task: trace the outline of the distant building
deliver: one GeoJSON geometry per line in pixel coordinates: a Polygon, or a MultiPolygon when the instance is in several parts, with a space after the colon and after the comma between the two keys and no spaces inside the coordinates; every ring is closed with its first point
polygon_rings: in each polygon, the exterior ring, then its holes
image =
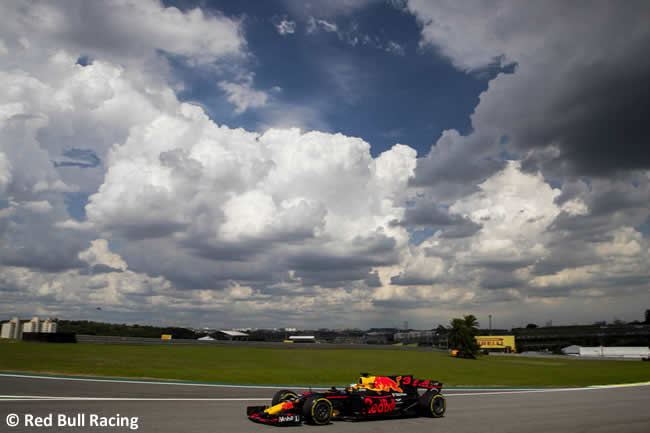
{"type": "Polygon", "coordinates": [[[1,333],[1,338],[16,339],[22,339],[22,327],[19,318],[15,317],[8,322],[2,324],[1,333]]]}
{"type": "Polygon", "coordinates": [[[411,331],[403,332],[398,332],[393,335],[394,342],[398,343],[411,344],[419,343],[426,344],[433,344],[433,339],[436,331],[415,331],[411,331]]]}
{"type": "Polygon", "coordinates": [[[580,355],[580,346],[576,345],[571,345],[561,349],[561,352],[566,355],[573,355],[575,356],[580,355]]]}
{"type": "Polygon", "coordinates": [[[36,333],[40,332],[40,322],[38,318],[39,317],[34,317],[28,322],[24,323],[22,327],[23,333],[36,333]]]}
{"type": "Polygon", "coordinates": [[[562,349],[562,353],[569,355],[584,357],[604,357],[627,358],[641,358],[650,356],[650,348],[646,347],[606,347],[602,346],[594,347],[584,347],[576,345],[572,345],[562,349]]]}
{"type": "Polygon", "coordinates": [[[56,322],[51,319],[46,319],[46,320],[42,322],[40,328],[40,332],[45,333],[56,333],[57,331],[57,322],[56,322]]]}
{"type": "Polygon", "coordinates": [[[224,340],[237,341],[248,340],[248,334],[239,331],[229,330],[218,330],[214,335],[215,338],[219,340],[224,340]]]}
{"type": "Polygon", "coordinates": [[[3,323],[0,336],[4,338],[22,339],[24,333],[57,333],[57,322],[51,319],[47,319],[44,321],[40,321],[38,317],[33,317],[30,321],[22,322],[19,318],[15,317],[8,322],[3,323]]]}
{"type": "Polygon", "coordinates": [[[3,323],[1,327],[0,338],[7,339],[12,338],[13,332],[13,328],[11,323],[9,322],[5,322],[7,323],[3,323]]]}
{"type": "Polygon", "coordinates": [[[291,336],[290,335],[289,340],[294,342],[295,343],[315,343],[316,341],[315,336],[291,336]]]}
{"type": "Polygon", "coordinates": [[[516,336],[518,351],[532,351],[549,350],[558,351],[562,348],[573,345],[589,347],[611,346],[646,347],[650,345],[650,325],[638,324],[622,325],[584,325],[529,328],[514,328],[512,333],[516,336]]]}
{"type": "Polygon", "coordinates": [[[34,317],[28,322],[23,323],[22,328],[24,333],[30,332],[31,333],[56,333],[57,329],[57,323],[51,319],[47,319],[41,322],[38,317],[34,317]]]}
{"type": "Polygon", "coordinates": [[[646,347],[605,347],[602,346],[598,347],[580,347],[580,351],[579,355],[582,357],[610,357],[633,358],[641,358],[650,356],[650,348],[646,347]]]}
{"type": "Polygon", "coordinates": [[[367,344],[392,344],[394,341],[395,329],[386,330],[382,330],[378,329],[379,330],[367,332],[364,336],[364,342],[367,344]]]}

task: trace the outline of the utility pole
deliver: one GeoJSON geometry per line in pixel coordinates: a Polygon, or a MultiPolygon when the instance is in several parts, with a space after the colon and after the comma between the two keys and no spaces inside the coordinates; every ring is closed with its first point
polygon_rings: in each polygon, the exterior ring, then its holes
{"type": "Polygon", "coordinates": [[[492,316],[493,315],[489,314],[489,334],[491,337],[492,329],[492,316]]]}

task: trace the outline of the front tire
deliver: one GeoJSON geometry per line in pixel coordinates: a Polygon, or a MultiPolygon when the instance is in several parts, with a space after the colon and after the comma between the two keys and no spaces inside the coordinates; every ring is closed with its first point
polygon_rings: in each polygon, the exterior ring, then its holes
{"type": "Polygon", "coordinates": [[[303,414],[304,418],[308,424],[319,425],[329,424],[331,418],[333,413],[333,407],[331,402],[326,398],[321,395],[313,395],[306,400],[303,406],[303,414]]]}
{"type": "Polygon", "coordinates": [[[438,418],[444,416],[446,409],[446,401],[443,395],[436,391],[429,391],[420,397],[419,404],[420,411],[422,415],[430,417],[438,418]]]}
{"type": "Polygon", "coordinates": [[[277,404],[291,399],[297,396],[297,394],[290,390],[288,390],[284,389],[286,390],[281,390],[275,393],[272,399],[272,406],[278,405],[277,404]]]}

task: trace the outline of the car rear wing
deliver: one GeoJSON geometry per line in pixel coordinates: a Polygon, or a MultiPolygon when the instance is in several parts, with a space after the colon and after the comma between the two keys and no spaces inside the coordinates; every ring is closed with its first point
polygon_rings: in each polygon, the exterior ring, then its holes
{"type": "Polygon", "coordinates": [[[413,376],[402,376],[400,381],[400,385],[405,386],[410,386],[421,389],[436,389],[440,390],[443,385],[441,382],[433,380],[426,380],[414,378],[413,376]]]}

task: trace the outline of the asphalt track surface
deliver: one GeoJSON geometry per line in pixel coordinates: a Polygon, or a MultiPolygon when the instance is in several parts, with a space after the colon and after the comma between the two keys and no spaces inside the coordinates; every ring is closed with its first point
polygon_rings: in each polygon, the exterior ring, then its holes
{"type": "MultiPolygon", "coordinates": [[[[274,392],[273,388],[108,381],[59,379],[4,375],[0,374],[0,432],[47,432],[54,431],[77,432],[83,431],[100,432],[265,432],[276,431],[276,427],[261,425],[248,421],[245,415],[245,406],[266,404],[274,392]],[[88,427],[90,414],[106,417],[137,417],[137,430],[131,430],[128,425],[113,427],[88,427]],[[86,413],[86,427],[56,427],[57,415],[64,414],[71,417],[79,413],[86,413]],[[53,427],[29,427],[24,425],[25,413],[37,416],[53,415],[53,427]],[[17,414],[20,422],[17,427],[8,427],[6,419],[11,414],[17,414]]],[[[326,426],[310,426],[290,427],[289,431],[296,429],[341,432],[389,432],[402,431],[406,433],[435,432],[463,433],[516,432],[591,432],[650,432],[650,385],[641,386],[553,390],[471,390],[455,389],[443,391],[447,399],[447,414],[441,419],[417,418],[359,422],[336,422],[326,426]]]]}

